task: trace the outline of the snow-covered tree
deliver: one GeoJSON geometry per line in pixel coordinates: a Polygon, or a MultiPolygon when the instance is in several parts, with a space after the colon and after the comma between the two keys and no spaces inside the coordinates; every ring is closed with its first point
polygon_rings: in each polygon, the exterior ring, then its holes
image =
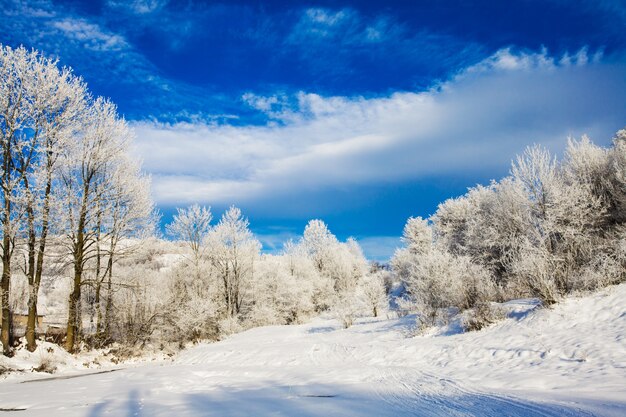
{"type": "Polygon", "coordinates": [[[171,236],[182,241],[188,246],[192,253],[192,262],[195,268],[196,278],[199,279],[201,258],[204,254],[204,249],[205,241],[211,228],[212,215],[209,207],[199,206],[197,203],[185,209],[177,208],[177,213],[174,217],[172,223],[166,226],[167,233],[171,236]]]}
{"type": "Polygon", "coordinates": [[[612,148],[605,149],[595,145],[585,136],[579,141],[569,140],[563,161],[559,161],[541,146],[530,147],[514,161],[510,176],[486,186],[475,186],[465,195],[442,203],[431,218],[433,247],[428,250],[430,235],[427,222],[410,218],[405,229],[405,247],[396,253],[392,262],[396,274],[403,279],[414,296],[429,305],[442,307],[444,303],[466,308],[488,297],[538,296],[548,303],[573,290],[592,288],[611,282],[619,282],[624,279],[624,216],[622,211],[624,200],[623,172],[626,134],[618,132],[612,148]],[[459,275],[461,284],[455,291],[455,282],[445,282],[459,275]],[[457,265],[463,265],[463,275],[457,265]]]}
{"type": "Polygon", "coordinates": [[[387,271],[378,271],[378,272],[365,276],[361,282],[359,289],[359,295],[365,305],[370,309],[371,313],[374,317],[378,317],[381,311],[384,311],[388,306],[389,300],[385,285],[385,276],[387,275],[387,271]]]}
{"type": "Polygon", "coordinates": [[[115,201],[104,198],[105,194],[121,164],[125,163],[132,134],[124,120],[120,119],[113,104],[101,98],[97,98],[91,102],[84,120],[84,127],[75,143],[64,152],[61,171],[64,222],[62,229],[66,237],[68,252],[73,270],[73,290],[69,297],[66,347],[69,352],[74,350],[81,331],[81,295],[84,274],[87,263],[97,256],[97,236],[99,232],[98,221],[102,212],[106,212],[115,201]]]}
{"type": "Polygon", "coordinates": [[[309,221],[305,228],[302,240],[302,244],[308,253],[320,273],[328,267],[328,264],[334,255],[333,250],[337,243],[337,239],[329,230],[327,226],[322,220],[316,219],[309,221]]]}
{"type": "Polygon", "coordinates": [[[432,230],[428,223],[428,221],[419,217],[412,217],[408,219],[404,228],[402,240],[405,244],[407,249],[412,253],[417,254],[425,254],[429,252],[432,246],[433,238],[432,230]]]}
{"type": "Polygon", "coordinates": [[[125,239],[128,243],[130,238],[140,239],[148,237],[153,234],[158,215],[155,210],[150,194],[150,178],[141,172],[139,163],[126,155],[121,155],[121,159],[110,178],[106,188],[102,193],[102,198],[106,200],[106,210],[99,215],[96,225],[97,229],[94,279],[92,283],[94,294],[93,301],[96,319],[95,333],[96,339],[109,339],[112,321],[113,299],[113,279],[115,262],[135,250],[137,245],[128,244],[124,245],[119,244],[125,239]],[[106,283],[107,294],[104,321],[100,302],[103,283],[106,283]],[[101,264],[106,257],[106,265],[101,264]],[[105,246],[101,248],[103,242],[105,246]]]}
{"type": "Polygon", "coordinates": [[[286,254],[280,255],[262,255],[257,263],[251,294],[252,308],[247,314],[250,323],[254,325],[281,324],[297,323],[302,319],[307,317],[314,311],[313,299],[314,283],[310,275],[301,273],[300,267],[292,265],[299,262],[292,257],[286,254]]]}
{"type": "Polygon", "coordinates": [[[361,249],[356,240],[350,238],[344,243],[338,241],[335,235],[331,233],[326,224],[322,220],[310,220],[305,228],[301,244],[321,276],[331,279],[335,292],[339,293],[354,290],[360,278],[367,272],[368,266],[361,249]]]}
{"type": "Polygon", "coordinates": [[[0,45],[0,140],[2,148],[2,229],[3,237],[2,244],[3,270],[2,287],[3,312],[2,341],[5,353],[9,353],[10,347],[9,302],[8,298],[11,275],[11,257],[17,248],[24,256],[23,269],[29,283],[28,304],[29,316],[26,333],[29,350],[35,350],[35,324],[37,301],[46,244],[50,223],[49,215],[56,165],[60,151],[77,129],[80,116],[84,110],[85,87],[81,80],[74,76],[69,69],[59,69],[56,61],[47,58],[35,51],[28,51],[22,47],[15,49],[0,45]]]}
{"type": "Polygon", "coordinates": [[[258,257],[260,249],[260,244],[249,229],[249,223],[239,208],[231,206],[222,216],[219,222],[211,231],[208,236],[208,255],[213,266],[218,279],[222,284],[222,290],[224,311],[226,318],[235,318],[240,312],[254,273],[254,264],[258,257]]]}
{"type": "MultiPolygon", "coordinates": [[[[525,249],[518,257],[518,276],[522,282],[528,284],[531,291],[550,302],[556,301],[556,297],[574,289],[576,272],[588,258],[588,251],[604,221],[607,211],[604,195],[593,194],[594,184],[586,179],[587,175],[581,169],[581,165],[576,162],[578,154],[583,148],[571,141],[568,150],[569,156],[561,166],[544,150],[537,147],[529,148],[524,155],[518,158],[512,169],[513,178],[521,183],[527,195],[532,222],[528,235],[524,241],[525,249]],[[573,173],[577,168],[579,173],[573,173]]],[[[588,163],[593,163],[591,158],[587,158],[588,163]]]]}

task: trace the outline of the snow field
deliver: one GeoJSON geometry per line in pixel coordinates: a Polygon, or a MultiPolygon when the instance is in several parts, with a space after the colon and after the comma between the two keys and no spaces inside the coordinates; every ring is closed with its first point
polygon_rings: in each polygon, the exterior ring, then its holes
{"type": "Polygon", "coordinates": [[[626,414],[626,286],[622,284],[585,297],[571,298],[549,309],[537,308],[532,299],[506,303],[511,317],[480,332],[450,334],[449,329],[436,329],[423,336],[407,337],[413,323],[412,316],[396,319],[361,319],[350,329],[341,329],[337,321],[318,319],[306,325],[262,327],[235,335],[219,343],[202,344],[182,352],[173,363],[148,364],[120,370],[65,379],[24,382],[33,376],[19,376],[0,383],[0,409],[20,409],[19,416],[403,416],[620,416],[626,414]]]}

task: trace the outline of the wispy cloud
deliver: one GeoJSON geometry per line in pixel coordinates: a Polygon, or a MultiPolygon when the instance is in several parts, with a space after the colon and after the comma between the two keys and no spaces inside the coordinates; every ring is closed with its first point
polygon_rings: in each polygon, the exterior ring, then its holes
{"type": "Polygon", "coordinates": [[[311,43],[332,41],[335,45],[362,45],[397,40],[406,33],[406,28],[387,16],[377,16],[368,20],[355,10],[348,8],[338,9],[316,8],[304,9],[299,19],[286,39],[286,43],[311,43]]]}
{"type": "MultiPolygon", "coordinates": [[[[127,32],[120,31],[120,25],[110,25],[108,20],[102,16],[82,15],[72,9],[44,0],[34,0],[27,2],[20,0],[6,0],[4,10],[0,11],[0,31],[7,36],[0,41],[16,46],[21,44],[38,49],[45,54],[58,57],[62,65],[71,65],[75,71],[86,79],[90,86],[113,92],[123,91],[122,95],[127,96],[126,109],[131,111],[131,118],[141,116],[170,117],[180,120],[191,120],[201,117],[205,120],[224,119],[224,117],[213,117],[211,113],[223,113],[224,107],[215,112],[208,103],[221,101],[216,94],[167,77],[134,45],[127,32]],[[133,94],[125,93],[132,89],[133,94]]],[[[126,13],[148,13],[149,9],[156,14],[166,3],[154,1],[119,3],[126,13]]],[[[139,18],[135,16],[133,21],[138,22],[139,18]]],[[[133,26],[121,25],[125,28],[133,26]]],[[[110,7],[117,3],[111,2],[110,7]]]]}
{"type": "Polygon", "coordinates": [[[325,97],[311,93],[299,93],[284,105],[281,97],[247,100],[276,120],[265,125],[241,127],[200,123],[167,124],[148,122],[136,122],[138,153],[144,156],[146,169],[154,174],[155,198],[164,205],[197,201],[215,204],[246,203],[272,200],[277,211],[286,210],[290,199],[306,199],[307,190],[372,183],[414,180],[426,176],[503,169],[514,155],[530,143],[538,142],[559,150],[568,135],[589,134],[605,141],[625,120],[623,98],[626,94],[625,67],[623,63],[583,59],[581,51],[573,61],[550,56],[546,53],[519,53],[503,50],[486,60],[463,71],[451,80],[425,92],[404,92],[376,98],[352,97],[325,97]]]}
{"type": "MultiPolygon", "coordinates": [[[[482,59],[488,54],[482,46],[469,39],[463,39],[447,33],[434,31],[426,28],[416,28],[408,26],[395,16],[382,13],[371,15],[365,15],[353,8],[309,8],[301,11],[298,19],[284,39],[281,50],[294,52],[307,67],[314,79],[329,82],[342,79],[348,85],[354,80],[359,80],[363,73],[377,72],[384,68],[390,77],[402,77],[408,86],[422,88],[444,73],[448,74],[469,63],[482,59]],[[370,71],[360,71],[361,66],[367,67],[370,71]]],[[[376,80],[368,80],[370,84],[376,84],[376,80]]]]}
{"type": "Polygon", "coordinates": [[[151,82],[157,79],[148,62],[136,51],[123,35],[108,28],[101,22],[77,15],[73,11],[58,7],[46,0],[34,0],[25,8],[20,0],[7,0],[4,11],[6,18],[0,17],[0,28],[12,38],[31,47],[41,49],[44,53],[61,56],[65,65],[69,60],[93,70],[86,71],[91,78],[99,76],[111,78],[114,74],[125,75],[116,81],[136,81],[151,82]]]}
{"type": "Polygon", "coordinates": [[[512,48],[503,48],[484,60],[465,69],[458,74],[457,78],[471,75],[480,72],[484,72],[491,73],[499,71],[550,71],[573,66],[584,66],[589,63],[599,63],[603,56],[602,51],[597,51],[590,57],[588,48],[584,47],[572,54],[566,53],[559,57],[550,56],[544,47],[540,53],[532,53],[524,52],[516,53],[512,51],[512,48]]]}
{"type": "Polygon", "coordinates": [[[53,17],[55,14],[52,9],[52,5],[49,0],[36,0],[32,1],[22,0],[9,0],[2,13],[7,16],[26,16],[34,18],[49,17],[53,17]]]}
{"type": "Polygon", "coordinates": [[[110,0],[106,3],[108,7],[117,10],[122,10],[131,13],[141,15],[153,13],[161,10],[164,6],[168,4],[169,0],[134,0],[124,1],[114,0],[110,0]]]}
{"type": "Polygon", "coordinates": [[[84,19],[67,17],[60,20],[50,22],[51,26],[63,32],[68,39],[79,41],[83,47],[97,51],[102,51],[119,52],[129,48],[129,46],[123,36],[106,31],[97,24],[88,21],[84,19]]]}

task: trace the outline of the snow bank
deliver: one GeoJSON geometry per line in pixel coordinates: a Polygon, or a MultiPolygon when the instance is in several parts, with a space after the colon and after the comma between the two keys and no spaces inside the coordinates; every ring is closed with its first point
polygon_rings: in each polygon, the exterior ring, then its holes
{"type": "Polygon", "coordinates": [[[23,343],[16,349],[13,357],[0,356],[0,368],[5,371],[0,375],[0,379],[15,379],[20,381],[35,378],[48,378],[52,375],[59,377],[81,374],[83,372],[109,370],[138,365],[156,361],[171,361],[172,353],[147,349],[139,355],[130,357],[117,354],[118,347],[114,346],[104,349],[85,350],[75,354],[71,354],[58,345],[48,342],[38,341],[37,349],[33,352],[29,352],[23,343]]]}

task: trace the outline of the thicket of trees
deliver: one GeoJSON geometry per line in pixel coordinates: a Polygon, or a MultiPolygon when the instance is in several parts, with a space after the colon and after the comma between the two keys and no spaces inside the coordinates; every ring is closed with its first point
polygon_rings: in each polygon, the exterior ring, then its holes
{"type": "Polygon", "coordinates": [[[302,320],[325,311],[331,312],[344,320],[346,327],[356,315],[370,313],[374,304],[377,312],[388,304],[382,274],[370,273],[370,268],[357,243],[352,239],[340,243],[321,220],[313,220],[308,223],[300,240],[287,242],[282,253],[277,255],[261,254],[261,245],[248,228],[248,221],[237,207],[230,207],[215,225],[211,225],[212,216],[209,208],[194,205],[186,209],[180,209],[167,230],[184,245],[183,257],[166,276],[169,300],[164,301],[172,308],[161,308],[158,319],[162,326],[156,330],[168,333],[162,339],[183,341],[205,338],[217,338],[221,335],[260,325],[298,323],[302,320]]]}
{"type": "MultiPolygon", "coordinates": [[[[73,352],[81,336],[82,289],[87,285],[95,287],[96,300],[101,296],[102,283],[107,281],[108,291],[112,291],[112,274],[120,240],[139,235],[150,229],[153,207],[149,194],[149,178],[140,172],[138,163],[130,158],[128,150],[132,135],[124,120],[118,116],[114,105],[105,99],[92,97],[82,80],[66,68],[59,69],[56,62],[33,51],[0,46],[0,137],[1,157],[0,188],[3,269],[1,282],[2,318],[1,342],[5,356],[11,354],[12,340],[12,315],[11,284],[16,275],[26,276],[28,284],[27,298],[28,320],[26,334],[29,351],[36,348],[35,330],[38,296],[44,270],[48,263],[70,269],[73,283],[69,297],[66,348],[73,352]],[[54,255],[49,249],[54,245],[54,255]]],[[[98,311],[98,335],[110,328],[110,315],[98,311]]]]}
{"type": "Polygon", "coordinates": [[[575,291],[592,289],[625,281],[626,274],[626,130],[620,130],[613,139],[613,146],[607,149],[595,145],[587,138],[569,141],[563,160],[559,161],[546,150],[538,146],[531,147],[513,163],[510,176],[489,185],[471,188],[465,196],[445,201],[429,219],[409,218],[404,230],[404,248],[397,252],[392,261],[394,271],[402,278],[413,300],[418,303],[426,321],[432,322],[443,309],[451,307],[480,310],[485,303],[529,296],[541,298],[547,304],[554,303],[564,295],[575,291]]]}
{"type": "MultiPolygon", "coordinates": [[[[217,222],[212,222],[211,209],[194,205],[179,211],[167,229],[175,239],[168,241],[154,237],[125,239],[119,243],[114,274],[106,270],[106,282],[112,284],[98,301],[95,297],[98,257],[88,260],[85,265],[84,291],[81,295],[82,326],[85,342],[94,347],[115,341],[137,348],[149,343],[154,346],[183,345],[188,341],[215,340],[229,334],[262,325],[296,324],[323,313],[336,317],[349,327],[355,317],[381,314],[389,306],[384,282],[387,273],[371,269],[355,241],[339,242],[321,220],[313,220],[307,225],[304,235],[296,242],[288,242],[282,252],[274,255],[260,253],[261,246],[249,229],[247,220],[236,206],[229,208],[217,222]],[[107,325],[103,338],[98,338],[97,307],[103,310],[107,325]],[[318,246],[320,239],[327,243],[322,252],[318,246]]],[[[57,284],[47,291],[47,304],[54,305],[72,289],[73,281],[68,288],[62,275],[52,279],[57,284]]]]}

